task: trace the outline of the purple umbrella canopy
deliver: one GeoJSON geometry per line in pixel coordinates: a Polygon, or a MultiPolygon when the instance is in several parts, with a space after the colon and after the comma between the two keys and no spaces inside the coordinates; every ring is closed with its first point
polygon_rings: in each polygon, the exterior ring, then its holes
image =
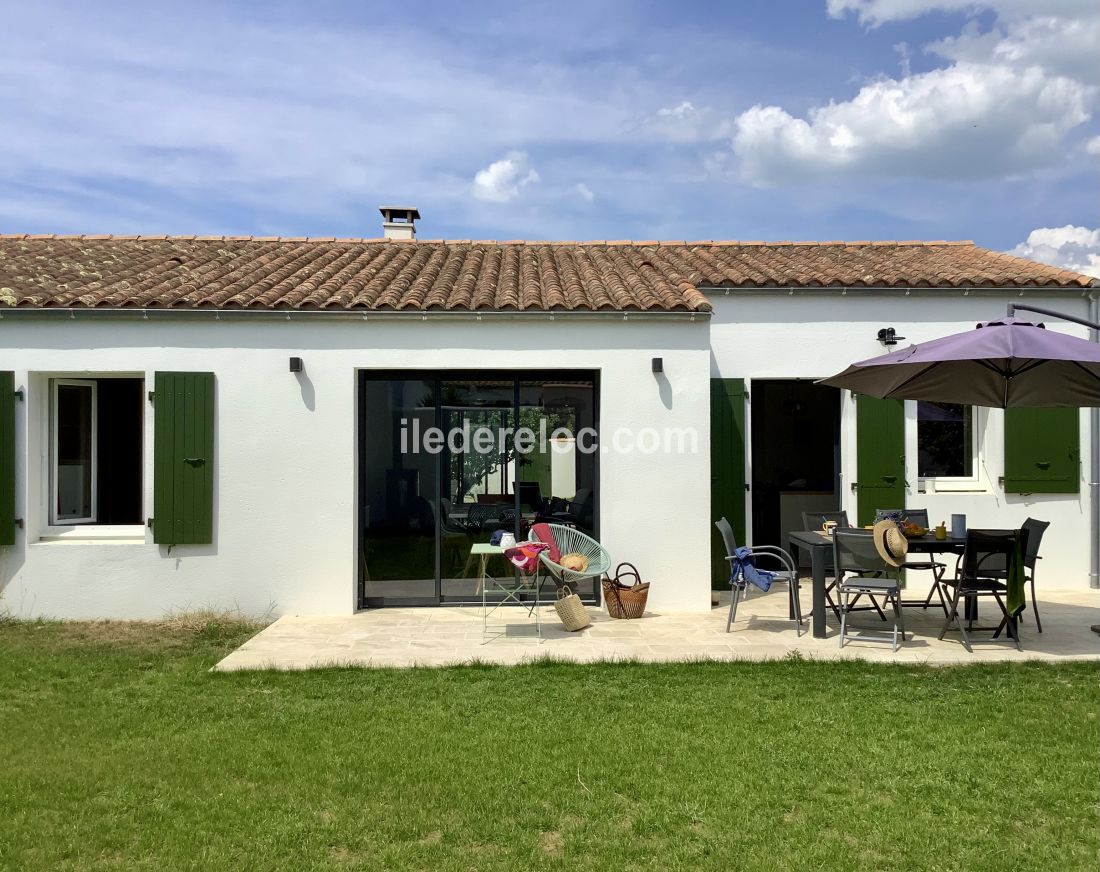
{"type": "Polygon", "coordinates": [[[974,330],[933,340],[860,362],[819,383],[877,397],[996,407],[1100,407],[1100,344],[1046,329],[1044,325],[1009,317],[979,323],[974,330]]]}

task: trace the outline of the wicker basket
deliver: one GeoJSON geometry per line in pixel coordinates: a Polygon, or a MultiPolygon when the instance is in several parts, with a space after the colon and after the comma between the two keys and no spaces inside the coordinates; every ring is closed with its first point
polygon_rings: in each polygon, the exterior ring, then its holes
{"type": "Polygon", "coordinates": [[[621,563],[616,569],[614,578],[605,576],[602,582],[605,603],[610,617],[614,619],[635,619],[643,616],[647,602],[650,583],[642,582],[637,569],[631,563],[621,563]],[[623,579],[634,579],[632,584],[626,584],[623,579]]]}
{"type": "Polygon", "coordinates": [[[555,604],[555,609],[565,629],[571,632],[583,629],[591,624],[591,617],[588,611],[583,605],[579,596],[573,592],[569,586],[564,585],[558,589],[555,604]]]}

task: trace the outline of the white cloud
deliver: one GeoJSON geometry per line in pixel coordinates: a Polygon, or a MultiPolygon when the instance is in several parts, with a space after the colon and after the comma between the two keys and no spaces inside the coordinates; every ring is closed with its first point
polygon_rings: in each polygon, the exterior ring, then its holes
{"type": "Polygon", "coordinates": [[[1096,155],[1100,155],[1100,136],[1096,136],[1089,140],[1086,145],[1086,150],[1088,154],[1096,156],[1096,155]]]}
{"type": "Polygon", "coordinates": [[[539,173],[529,166],[527,153],[520,151],[510,151],[501,159],[493,162],[486,168],[477,172],[474,178],[472,189],[474,197],[485,201],[503,203],[512,201],[519,196],[521,189],[540,180],[539,173]]]}
{"type": "Polygon", "coordinates": [[[731,129],[730,120],[721,118],[709,107],[696,107],[691,101],[684,101],[674,106],[662,108],[644,121],[643,128],[664,139],[679,143],[687,143],[722,139],[730,135],[731,129]]]}
{"type": "Polygon", "coordinates": [[[1100,277],[1100,229],[1091,229],[1081,226],[1067,225],[1059,228],[1039,228],[1030,232],[1025,242],[1021,243],[1007,253],[1064,268],[1077,272],[1100,277]]]}
{"type": "Polygon", "coordinates": [[[1100,43],[1100,3],[1091,15],[1069,18],[1046,16],[1000,22],[988,31],[981,31],[976,21],[971,21],[959,35],[945,38],[925,47],[926,51],[953,61],[987,62],[1012,66],[1016,68],[1039,66],[1051,74],[1068,76],[1090,84],[1100,84],[1100,59],[1097,54],[1100,43]]]}
{"type": "Polygon", "coordinates": [[[922,47],[924,51],[948,62],[947,66],[910,75],[908,45],[894,45],[903,71],[899,77],[871,80],[849,100],[833,101],[798,117],[779,106],[757,105],[737,117],[732,143],[745,179],[757,185],[849,174],[949,179],[1012,177],[1066,161],[1065,135],[1090,119],[1100,84],[1100,63],[1096,63],[1096,47],[1100,42],[1100,5],[1076,0],[1052,0],[1042,6],[1043,15],[1029,14],[1034,4],[1018,0],[829,0],[828,13],[836,18],[853,12],[867,26],[916,17],[933,10],[973,12],[991,8],[998,16],[986,31],[974,19],[959,33],[922,47]]]}
{"type": "Polygon", "coordinates": [[[862,24],[874,27],[889,22],[913,19],[934,11],[949,12],[976,13],[984,9],[995,11],[999,16],[1008,17],[1034,14],[1038,8],[1048,15],[1072,16],[1093,13],[1097,9],[1094,0],[1000,0],[827,0],[828,15],[839,18],[853,12],[862,24]]]}
{"type": "Polygon", "coordinates": [[[1066,77],[1049,77],[1036,67],[1017,71],[1007,67],[961,63],[902,79],[885,79],[863,86],[854,99],[811,110],[807,119],[796,118],[777,106],[756,106],[738,116],[733,143],[745,179],[757,184],[772,184],[794,176],[803,177],[849,171],[904,177],[971,178],[1017,173],[1056,161],[1061,137],[1088,118],[1088,88],[1066,77]]]}
{"type": "Polygon", "coordinates": [[[594,193],[592,191],[584,182],[575,184],[574,189],[580,196],[585,201],[590,203],[594,201],[595,197],[594,193]]]}

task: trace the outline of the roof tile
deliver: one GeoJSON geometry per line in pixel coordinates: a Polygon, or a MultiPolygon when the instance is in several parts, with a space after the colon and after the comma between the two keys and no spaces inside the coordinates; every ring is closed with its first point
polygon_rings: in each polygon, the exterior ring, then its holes
{"type": "Polygon", "coordinates": [[[388,310],[708,310],[712,307],[699,288],[800,287],[1090,287],[1100,281],[1055,267],[980,248],[971,243],[898,241],[813,243],[608,241],[568,242],[403,241],[399,246],[381,239],[67,236],[14,234],[0,236],[0,285],[19,307],[129,307],[388,310]]]}

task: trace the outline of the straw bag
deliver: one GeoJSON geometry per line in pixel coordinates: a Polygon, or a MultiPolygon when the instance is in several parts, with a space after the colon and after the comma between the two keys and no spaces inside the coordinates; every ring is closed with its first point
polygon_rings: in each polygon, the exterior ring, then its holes
{"type": "Polygon", "coordinates": [[[639,572],[633,564],[623,562],[616,567],[614,579],[605,575],[602,584],[605,602],[610,617],[616,619],[631,619],[640,618],[645,611],[650,584],[641,581],[639,572]],[[634,579],[632,584],[625,584],[623,579],[634,579]]]}
{"type": "Polygon", "coordinates": [[[581,630],[591,624],[591,618],[588,611],[583,605],[579,596],[573,592],[569,586],[563,585],[557,592],[557,598],[554,605],[559,618],[567,631],[571,632],[581,630]]]}

